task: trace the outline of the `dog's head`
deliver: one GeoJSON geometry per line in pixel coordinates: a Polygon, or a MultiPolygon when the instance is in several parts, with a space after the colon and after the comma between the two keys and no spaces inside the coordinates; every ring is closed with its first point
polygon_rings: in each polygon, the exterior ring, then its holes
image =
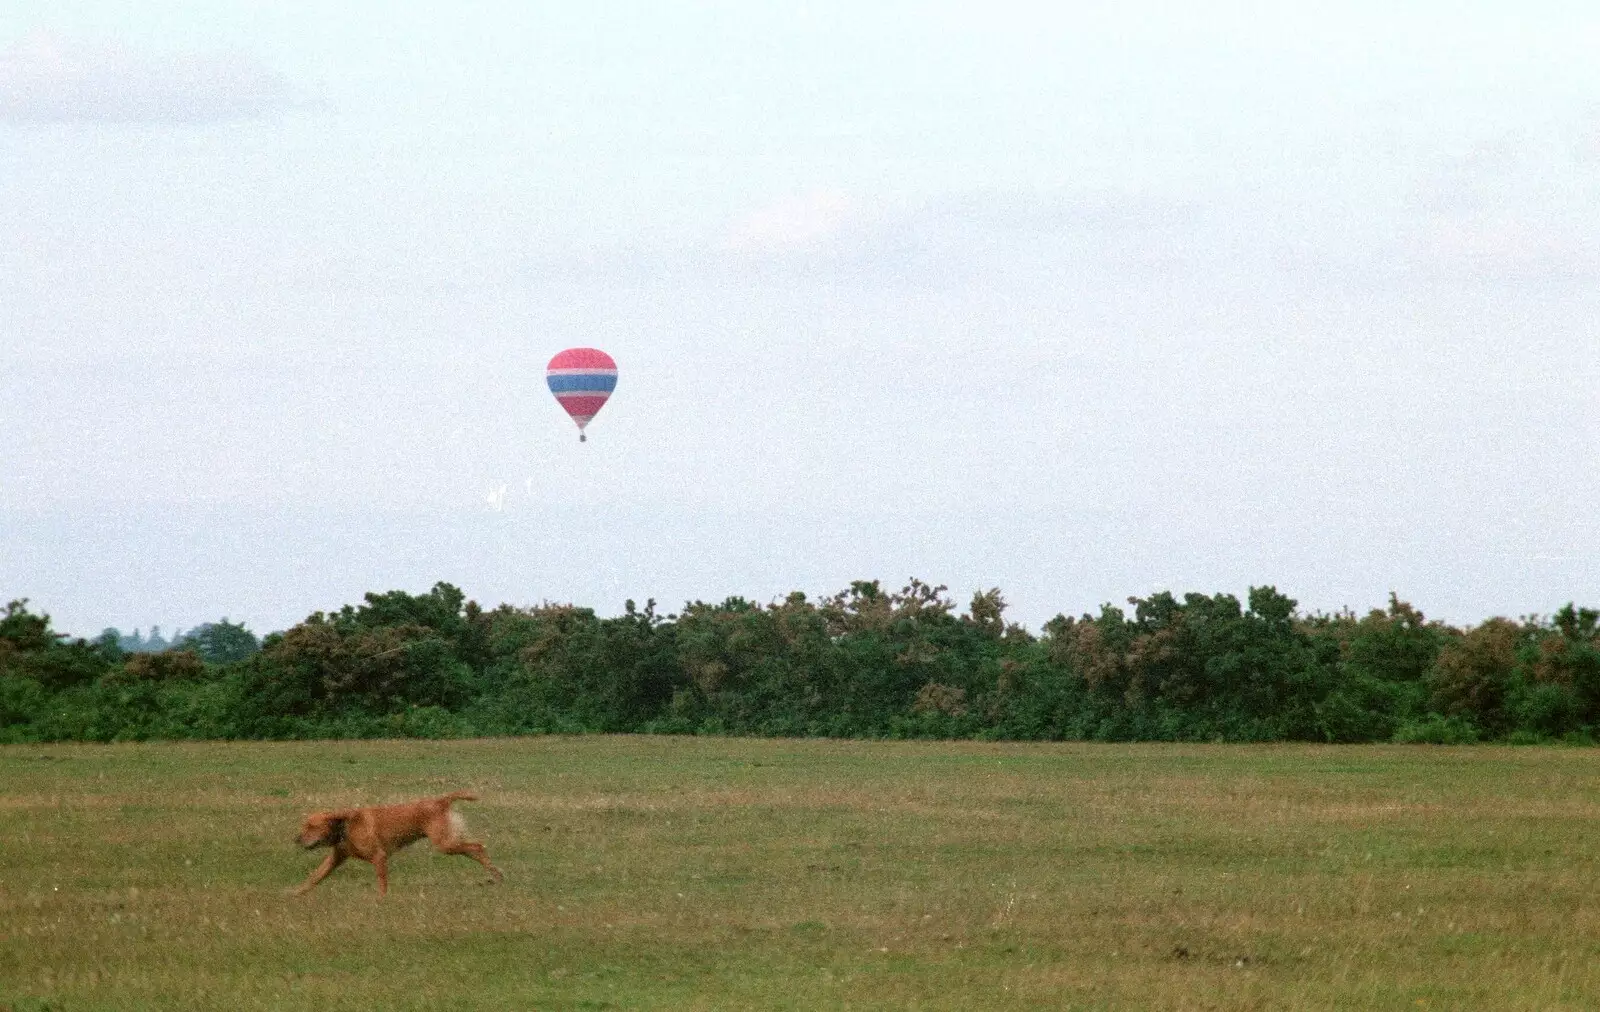
{"type": "Polygon", "coordinates": [[[324,846],[335,846],[344,840],[346,822],[355,814],[352,810],[329,812],[318,812],[308,815],[295,839],[296,843],[304,848],[311,849],[324,846]]]}

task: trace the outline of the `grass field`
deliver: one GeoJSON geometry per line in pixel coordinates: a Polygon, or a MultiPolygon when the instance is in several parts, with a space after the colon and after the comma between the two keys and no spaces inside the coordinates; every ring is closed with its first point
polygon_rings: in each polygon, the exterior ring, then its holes
{"type": "Polygon", "coordinates": [[[4,747],[0,758],[0,1009],[345,1008],[359,1009],[754,1008],[1550,1009],[1600,1006],[1600,887],[1595,858],[1600,819],[1599,753],[1579,749],[822,742],[642,737],[546,738],[497,740],[4,747]],[[371,867],[352,861],[306,898],[287,895],[319,860],[289,842],[305,810],[399,799],[473,786],[485,799],[459,806],[508,879],[488,888],[477,865],[416,846],[392,862],[390,897],[377,901],[371,867]]]}

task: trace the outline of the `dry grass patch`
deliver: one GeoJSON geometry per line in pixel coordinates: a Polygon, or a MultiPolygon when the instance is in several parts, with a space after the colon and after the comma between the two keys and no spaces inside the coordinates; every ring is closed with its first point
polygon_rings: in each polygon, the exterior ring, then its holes
{"type": "Polygon", "coordinates": [[[89,1009],[192,1008],[909,1008],[1588,1008],[1600,1001],[1600,917],[1591,903],[1597,792],[1588,751],[1563,749],[818,742],[592,736],[456,742],[360,742],[11,747],[0,750],[0,1007],[89,1009]],[[504,887],[482,887],[476,865],[414,847],[393,862],[391,897],[378,903],[370,868],[346,867],[301,900],[286,895],[317,860],[288,841],[306,809],[404,799],[465,786],[484,794],[462,810],[508,877],[504,887]]]}

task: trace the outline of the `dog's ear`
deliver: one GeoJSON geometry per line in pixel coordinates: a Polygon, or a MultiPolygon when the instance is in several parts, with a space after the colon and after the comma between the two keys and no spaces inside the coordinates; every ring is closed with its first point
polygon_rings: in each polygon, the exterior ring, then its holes
{"type": "Polygon", "coordinates": [[[347,823],[356,817],[357,813],[355,809],[348,809],[328,813],[328,829],[327,840],[330,845],[337,845],[345,839],[347,830],[347,823]]]}

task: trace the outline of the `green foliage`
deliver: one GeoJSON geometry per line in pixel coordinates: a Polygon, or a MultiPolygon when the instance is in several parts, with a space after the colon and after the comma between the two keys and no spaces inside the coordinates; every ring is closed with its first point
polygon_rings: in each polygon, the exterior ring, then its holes
{"type": "Polygon", "coordinates": [[[204,624],[191,630],[182,637],[178,646],[192,651],[205,661],[214,664],[228,664],[244,660],[260,650],[259,640],[242,624],[234,624],[223,618],[220,622],[204,624]]]}
{"type": "Polygon", "coordinates": [[[1404,743],[1439,744],[1449,745],[1474,743],[1480,739],[1481,733],[1478,727],[1470,721],[1460,716],[1443,717],[1435,712],[1423,718],[1405,723],[1395,732],[1394,741],[1404,743]]]}
{"type": "Polygon", "coordinates": [[[212,738],[456,737],[499,734],[607,732],[926,738],[1225,741],[1358,741],[1592,740],[1600,723],[1600,612],[1567,605],[1548,620],[1490,620],[1462,630],[1431,621],[1392,594],[1386,610],[1302,617],[1293,600],[1271,587],[1250,588],[1247,596],[1161,593],[1046,623],[1038,638],[1007,620],[1000,589],[979,590],[963,615],[943,587],[912,579],[896,593],[867,580],[815,602],[798,592],[764,605],[740,597],[687,603],[678,614],[660,615],[653,600],[610,619],[566,603],[484,610],[446,582],[421,595],[392,590],[308,619],[263,641],[228,619],[196,627],[166,651],[125,653],[112,629],[92,643],[64,638],[19,599],[0,616],[0,741],[212,738]]]}
{"type": "Polygon", "coordinates": [[[1438,713],[1472,718],[1490,731],[1508,731],[1511,715],[1505,706],[1517,667],[1518,651],[1526,631],[1504,618],[1495,618],[1446,640],[1426,680],[1432,693],[1431,704],[1438,713]]]}
{"type": "Polygon", "coordinates": [[[1420,682],[1433,666],[1448,632],[1436,623],[1428,623],[1423,614],[1391,593],[1389,607],[1384,611],[1374,610],[1358,622],[1351,623],[1340,643],[1343,662],[1354,672],[1387,682],[1420,682]]]}
{"type": "Polygon", "coordinates": [[[27,598],[11,600],[0,617],[0,643],[4,643],[8,649],[20,652],[42,651],[54,645],[62,638],[50,631],[48,615],[36,615],[27,610],[27,598]]]}
{"type": "Polygon", "coordinates": [[[242,698],[238,716],[238,733],[246,737],[304,737],[308,728],[364,726],[363,717],[393,718],[420,706],[453,710],[465,708],[476,695],[476,674],[462,656],[476,645],[479,631],[465,616],[461,591],[442,582],[426,595],[414,597],[398,591],[382,595],[368,594],[362,608],[346,607],[331,615],[319,612],[282,634],[268,637],[261,650],[236,667],[242,698]]]}

